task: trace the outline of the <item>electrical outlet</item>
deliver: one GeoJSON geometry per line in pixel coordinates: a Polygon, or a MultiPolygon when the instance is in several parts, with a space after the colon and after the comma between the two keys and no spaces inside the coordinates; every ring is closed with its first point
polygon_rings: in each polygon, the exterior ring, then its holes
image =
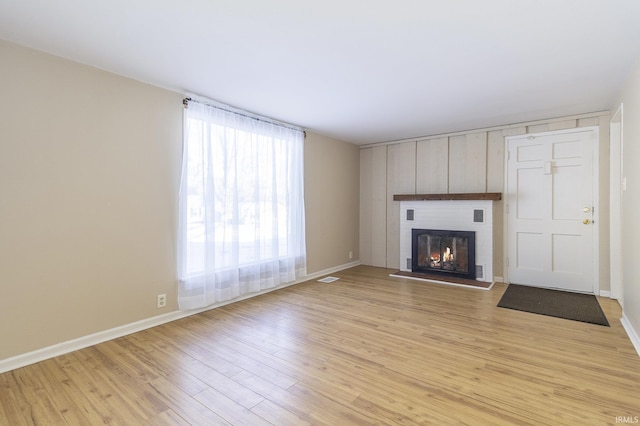
{"type": "Polygon", "coordinates": [[[351,251],[349,251],[348,255],[350,260],[351,259],[353,258],[353,252],[351,251]]]}
{"type": "Polygon", "coordinates": [[[166,306],[166,294],[161,294],[157,295],[157,308],[161,308],[166,306]]]}

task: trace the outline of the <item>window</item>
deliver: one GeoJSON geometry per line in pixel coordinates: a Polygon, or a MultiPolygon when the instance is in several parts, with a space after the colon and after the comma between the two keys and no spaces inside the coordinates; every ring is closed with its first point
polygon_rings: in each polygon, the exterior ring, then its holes
{"type": "Polygon", "coordinates": [[[303,132],[299,129],[221,108],[191,101],[185,111],[182,182],[180,191],[179,248],[180,308],[186,309],[206,306],[245,294],[275,287],[283,283],[293,281],[306,273],[303,189],[303,132]]]}

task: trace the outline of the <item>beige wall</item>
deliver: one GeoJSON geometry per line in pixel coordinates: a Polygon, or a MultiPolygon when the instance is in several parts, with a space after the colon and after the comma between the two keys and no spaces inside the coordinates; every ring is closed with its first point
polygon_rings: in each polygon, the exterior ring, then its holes
{"type": "Polygon", "coordinates": [[[176,308],[175,287],[175,238],[181,131],[181,99],[179,95],[58,58],[5,43],[0,43],[0,62],[2,66],[0,116],[0,276],[2,292],[0,306],[0,359],[156,315],[176,308]],[[168,294],[168,307],[162,311],[155,308],[155,294],[168,294]]]}
{"type": "MultiPolygon", "coordinates": [[[[393,201],[393,195],[401,193],[429,193],[504,192],[505,159],[504,154],[505,138],[509,136],[591,126],[600,126],[599,157],[600,198],[599,219],[599,235],[601,254],[599,262],[599,291],[609,291],[609,201],[608,197],[609,173],[609,116],[605,114],[586,114],[579,117],[554,119],[544,122],[526,123],[493,128],[488,130],[420,138],[413,140],[361,148],[361,207],[361,232],[360,249],[362,264],[399,269],[399,202],[393,201]]],[[[500,201],[494,204],[494,276],[500,278],[504,277],[505,252],[504,247],[504,203],[500,201]]]]}
{"type": "Polygon", "coordinates": [[[623,137],[624,151],[623,164],[624,176],[627,180],[627,190],[622,193],[622,247],[623,283],[622,288],[624,303],[623,309],[624,314],[635,331],[636,335],[640,335],[640,264],[637,259],[640,252],[640,224],[637,213],[640,209],[640,169],[638,165],[640,161],[640,63],[639,61],[624,86],[617,104],[612,106],[612,110],[618,109],[619,103],[623,102],[623,137]]]}
{"type": "MultiPolygon", "coordinates": [[[[182,132],[182,95],[49,55],[0,41],[0,97],[0,245],[0,360],[101,331],[176,310],[176,227],[182,132]],[[167,293],[167,308],[156,309],[156,294],[167,293]]],[[[357,260],[358,152],[355,146],[310,134],[306,143],[306,176],[308,271],[312,272],[348,263],[347,252],[352,249],[357,260]]]]}
{"type": "Polygon", "coordinates": [[[305,191],[307,262],[307,273],[313,273],[359,260],[359,219],[358,215],[359,203],[359,148],[355,145],[339,141],[307,132],[305,143],[305,191]],[[354,256],[349,259],[349,252],[354,256]]]}

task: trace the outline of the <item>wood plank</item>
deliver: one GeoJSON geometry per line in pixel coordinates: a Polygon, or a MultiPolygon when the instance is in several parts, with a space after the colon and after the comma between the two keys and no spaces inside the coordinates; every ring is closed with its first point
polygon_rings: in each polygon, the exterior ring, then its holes
{"type": "MultiPolygon", "coordinates": [[[[518,132],[518,128],[511,128],[506,132],[502,130],[488,132],[487,153],[487,191],[503,192],[505,183],[504,179],[505,173],[505,132],[509,135],[518,132]]],[[[503,231],[505,228],[503,223],[504,217],[503,212],[504,208],[501,200],[493,204],[493,269],[494,276],[504,276],[504,240],[503,231]]],[[[527,128],[521,128],[520,130],[523,134],[527,128]]]]}
{"type": "Polygon", "coordinates": [[[386,266],[387,258],[387,158],[387,148],[384,146],[373,147],[372,160],[372,187],[371,210],[372,215],[370,232],[371,234],[371,265],[383,267],[386,266]]]}
{"type": "Polygon", "coordinates": [[[502,130],[503,136],[504,137],[512,136],[523,135],[527,133],[527,127],[525,126],[523,127],[512,127],[505,129],[502,130]]]}
{"type": "Polygon", "coordinates": [[[502,192],[486,192],[484,193],[458,193],[436,194],[396,194],[392,196],[395,201],[418,201],[441,200],[489,200],[496,201],[502,199],[502,192]]]}
{"type": "Polygon", "coordinates": [[[386,267],[386,247],[387,229],[386,216],[387,202],[386,198],[387,194],[387,149],[384,145],[377,147],[360,149],[360,238],[359,246],[360,260],[364,265],[386,267]]]}
{"type": "Polygon", "coordinates": [[[392,145],[388,146],[387,169],[387,197],[386,222],[387,226],[386,267],[393,268],[400,268],[400,205],[393,198],[393,194],[400,192],[405,193],[415,193],[416,183],[416,142],[404,142],[406,143],[392,145]]]}
{"type": "Polygon", "coordinates": [[[172,410],[169,409],[164,411],[149,419],[148,424],[150,426],[190,426],[190,424],[172,410]]]}
{"type": "Polygon", "coordinates": [[[598,298],[611,328],[495,307],[507,286],[497,282],[489,292],[390,277],[391,269],[361,266],[334,273],[341,279],[329,285],[311,281],[209,311],[0,375],[0,425],[54,424],[317,424],[614,424],[616,416],[640,413],[640,359],[618,320],[622,311],[615,300],[598,298]]]}
{"type": "Polygon", "coordinates": [[[505,158],[504,154],[505,148],[505,143],[504,136],[502,131],[493,131],[488,132],[487,149],[487,192],[502,192],[504,188],[505,158]]]}
{"type": "Polygon", "coordinates": [[[578,119],[577,123],[577,127],[586,127],[597,126],[601,123],[599,117],[590,117],[588,118],[584,118],[578,119]]]}
{"type": "Polygon", "coordinates": [[[252,412],[253,412],[273,425],[286,425],[299,426],[312,425],[309,422],[302,419],[291,412],[268,400],[266,400],[252,408],[252,412]]]}
{"type": "MultiPolygon", "coordinates": [[[[28,370],[23,368],[0,375],[0,424],[15,425],[30,425],[38,422],[32,419],[38,419],[43,424],[67,424],[61,412],[66,409],[65,398],[56,399],[50,396],[51,387],[55,387],[56,383],[48,383],[37,374],[40,370],[37,364],[28,370]]],[[[82,413],[76,413],[70,418],[83,418],[82,413]]]]}
{"type": "Polygon", "coordinates": [[[569,120],[554,121],[547,123],[533,125],[527,126],[527,133],[538,133],[558,130],[562,130],[574,128],[577,126],[577,119],[567,119],[569,120]]]}
{"type": "MultiPolygon", "coordinates": [[[[211,407],[206,406],[189,394],[182,392],[176,383],[168,381],[163,378],[158,378],[151,383],[150,387],[157,398],[162,400],[181,418],[193,425],[229,425],[231,424],[213,412],[211,407]]],[[[130,422],[131,425],[136,422],[130,422]]]]}
{"type": "Polygon", "coordinates": [[[486,182],[487,160],[487,132],[477,132],[464,135],[449,137],[449,187],[448,192],[454,193],[471,192],[487,192],[486,182]]]}
{"type": "MultiPolygon", "coordinates": [[[[149,404],[138,405],[136,401],[126,401],[112,385],[125,386],[121,381],[108,379],[109,369],[108,364],[102,364],[97,371],[90,364],[92,354],[95,347],[91,347],[60,356],[55,358],[57,368],[69,377],[71,385],[68,392],[75,394],[74,398],[78,400],[76,409],[84,409],[101,418],[103,423],[127,424],[127,419],[147,420],[148,416],[142,413],[138,408],[151,409],[149,404]]],[[[130,389],[145,392],[140,385],[130,389]]],[[[96,362],[106,361],[104,357],[99,357],[96,362]]],[[[153,413],[150,409],[147,413],[153,413]]]]}
{"type": "Polygon", "coordinates": [[[270,423],[254,413],[249,409],[232,399],[228,398],[225,394],[213,389],[208,389],[194,396],[194,398],[204,405],[208,407],[226,421],[233,425],[241,425],[272,426],[270,423]]]}
{"type": "MultiPolygon", "coordinates": [[[[373,195],[373,148],[364,148],[360,150],[360,196],[359,229],[359,252],[361,264],[374,266],[372,254],[373,245],[372,241],[373,195]]],[[[378,267],[383,265],[374,265],[378,267]]]]}
{"type": "MultiPolygon", "coordinates": [[[[90,409],[90,405],[84,395],[77,393],[70,377],[63,371],[57,368],[56,360],[50,359],[34,365],[34,369],[39,372],[37,375],[43,391],[39,398],[45,400],[49,398],[49,395],[56,395],[56,400],[55,404],[67,423],[72,424],[93,424],[102,423],[103,418],[90,409]],[[84,408],[81,410],[73,409],[79,406],[84,408]]],[[[25,380],[31,380],[32,373],[26,376],[25,380]]],[[[18,370],[18,374],[23,370],[18,370]]]]}
{"type": "Polygon", "coordinates": [[[448,138],[444,137],[417,141],[416,153],[416,192],[421,193],[444,193],[448,192],[448,165],[449,159],[448,138]]]}

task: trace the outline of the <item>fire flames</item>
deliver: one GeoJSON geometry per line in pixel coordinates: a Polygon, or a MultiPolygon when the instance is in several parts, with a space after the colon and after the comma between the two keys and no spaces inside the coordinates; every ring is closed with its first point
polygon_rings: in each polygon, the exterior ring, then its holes
{"type": "MultiPolygon", "coordinates": [[[[429,257],[428,262],[431,267],[440,267],[441,256],[439,252],[432,252],[429,257]]],[[[454,256],[452,252],[450,247],[446,247],[446,248],[442,254],[442,261],[446,263],[447,262],[454,262],[454,256]]]]}

